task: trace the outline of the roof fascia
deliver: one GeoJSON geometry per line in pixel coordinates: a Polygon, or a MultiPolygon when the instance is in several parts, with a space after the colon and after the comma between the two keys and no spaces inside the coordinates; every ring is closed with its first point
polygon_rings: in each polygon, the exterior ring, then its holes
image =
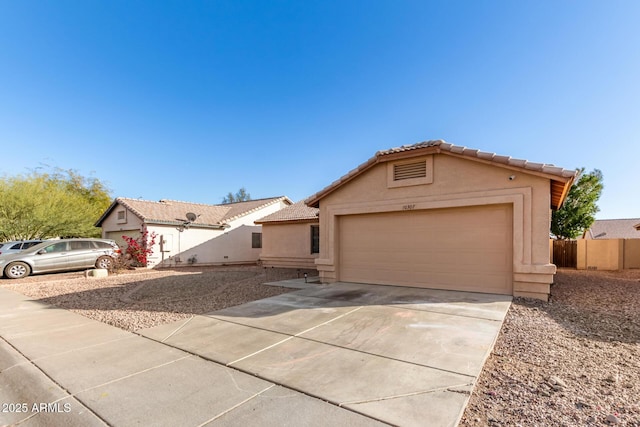
{"type": "Polygon", "coordinates": [[[499,162],[466,155],[443,150],[438,146],[430,146],[428,147],[388,154],[377,154],[366,162],[356,168],[343,177],[335,184],[330,185],[324,189],[304,201],[310,207],[319,207],[320,200],[374,166],[380,163],[424,156],[432,154],[442,154],[485,164],[540,177],[563,184],[563,188],[561,196],[556,203],[552,203],[552,207],[558,209],[564,202],[575,176],[570,177],[566,177],[533,170],[521,167],[505,164],[499,162]]]}
{"type": "MultiPolygon", "coordinates": [[[[552,202],[552,208],[555,208],[556,210],[560,209],[566,200],[566,199],[575,179],[575,175],[574,177],[570,177],[568,181],[564,182],[564,185],[562,193],[557,203],[556,202],[554,207],[552,202]]],[[[552,184],[553,186],[553,180],[552,182],[551,186],[552,184]]],[[[559,182],[561,181],[557,181],[555,182],[559,182]]]]}
{"type": "Polygon", "coordinates": [[[317,217],[313,219],[309,218],[310,219],[298,219],[284,220],[262,221],[254,221],[255,224],[260,225],[282,225],[296,223],[319,223],[319,218],[317,217]]]}
{"type": "Polygon", "coordinates": [[[116,198],[107,209],[94,225],[96,227],[100,227],[105,219],[110,215],[117,205],[121,205],[126,209],[131,212],[142,221],[146,221],[144,217],[140,212],[128,205],[120,198],[116,198]]]}
{"type": "MultiPolygon", "coordinates": [[[[170,221],[164,221],[160,220],[146,219],[144,222],[149,225],[156,225],[179,226],[184,226],[184,222],[170,221]]],[[[188,228],[196,228],[217,229],[223,229],[228,226],[225,224],[199,224],[191,223],[188,228]]]]}
{"type": "Polygon", "coordinates": [[[469,156],[462,154],[455,153],[447,151],[440,151],[441,154],[443,154],[463,159],[477,162],[482,163],[493,166],[497,166],[502,168],[520,172],[526,173],[530,175],[538,176],[544,178],[565,183],[569,181],[573,181],[573,177],[564,177],[557,175],[547,173],[533,170],[522,167],[511,165],[506,164],[495,161],[487,160],[476,157],[469,156]]]}
{"type": "Polygon", "coordinates": [[[378,162],[381,163],[391,161],[401,160],[409,158],[419,157],[434,154],[442,153],[443,151],[437,146],[431,146],[410,150],[395,153],[378,155],[378,162]]]}
{"type": "Polygon", "coordinates": [[[118,203],[118,199],[114,199],[112,203],[110,205],[100,217],[94,224],[95,227],[101,227],[102,223],[109,215],[113,210],[118,203]]]}
{"type": "Polygon", "coordinates": [[[283,202],[288,203],[289,206],[294,203],[286,196],[281,196],[276,198],[266,199],[263,200],[270,200],[254,208],[242,212],[232,217],[224,218],[225,223],[231,222],[267,207],[268,207],[279,202],[283,202]]]}
{"type": "Polygon", "coordinates": [[[321,190],[317,193],[304,201],[307,206],[312,207],[319,208],[319,201],[326,196],[336,190],[379,163],[379,156],[377,155],[367,161],[351,171],[337,181],[321,190]]]}

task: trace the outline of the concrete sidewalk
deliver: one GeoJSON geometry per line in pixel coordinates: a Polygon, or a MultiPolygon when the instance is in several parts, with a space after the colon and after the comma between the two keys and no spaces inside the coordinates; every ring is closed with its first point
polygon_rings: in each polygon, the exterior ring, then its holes
{"type": "Polygon", "coordinates": [[[383,425],[377,421],[289,389],[140,336],[86,318],[68,311],[43,304],[8,290],[0,289],[0,406],[0,425],[41,426],[119,426],[140,425],[169,426],[245,426],[249,425],[280,426],[348,425],[359,426],[383,425]]]}
{"type": "Polygon", "coordinates": [[[0,424],[35,425],[80,425],[283,426],[324,426],[329,425],[372,426],[389,424],[407,426],[456,426],[477,378],[497,336],[512,298],[506,296],[348,283],[321,285],[288,282],[296,291],[141,331],[142,337],[30,299],[0,288],[0,403],[26,403],[0,414],[0,424]]]}

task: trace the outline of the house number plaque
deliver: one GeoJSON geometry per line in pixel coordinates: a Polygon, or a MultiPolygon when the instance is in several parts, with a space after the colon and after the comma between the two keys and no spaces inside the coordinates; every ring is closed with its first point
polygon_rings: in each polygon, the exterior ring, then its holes
{"type": "Polygon", "coordinates": [[[407,210],[414,210],[416,205],[414,204],[406,204],[408,205],[403,205],[402,209],[406,211],[407,210]]]}

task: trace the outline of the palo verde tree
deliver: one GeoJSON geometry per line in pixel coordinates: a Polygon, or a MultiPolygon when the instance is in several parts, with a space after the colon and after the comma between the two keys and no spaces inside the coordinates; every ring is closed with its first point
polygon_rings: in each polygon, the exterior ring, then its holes
{"type": "Polygon", "coordinates": [[[244,187],[242,187],[234,194],[230,192],[223,198],[222,203],[224,204],[240,202],[247,201],[251,200],[251,197],[244,187]]]}
{"type": "Polygon", "coordinates": [[[110,204],[111,198],[105,185],[96,178],[87,178],[72,170],[55,169],[51,172],[33,172],[27,175],[0,178],[0,240],[12,240],[63,237],[100,237],[100,230],[93,225],[110,204]]]}
{"type": "Polygon", "coordinates": [[[599,210],[597,202],[601,195],[603,188],[603,176],[601,171],[596,169],[588,173],[584,173],[584,168],[580,168],[578,172],[577,180],[571,188],[569,192],[562,208],[552,213],[551,232],[560,239],[572,239],[578,237],[586,230],[590,228],[595,219],[595,215],[599,210]]]}

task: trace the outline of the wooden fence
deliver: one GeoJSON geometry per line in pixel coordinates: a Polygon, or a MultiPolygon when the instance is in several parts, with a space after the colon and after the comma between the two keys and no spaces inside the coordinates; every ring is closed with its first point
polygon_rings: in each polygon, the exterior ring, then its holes
{"type": "Polygon", "coordinates": [[[558,267],[564,267],[577,268],[577,241],[573,240],[554,240],[552,249],[553,253],[553,263],[558,267]]]}

